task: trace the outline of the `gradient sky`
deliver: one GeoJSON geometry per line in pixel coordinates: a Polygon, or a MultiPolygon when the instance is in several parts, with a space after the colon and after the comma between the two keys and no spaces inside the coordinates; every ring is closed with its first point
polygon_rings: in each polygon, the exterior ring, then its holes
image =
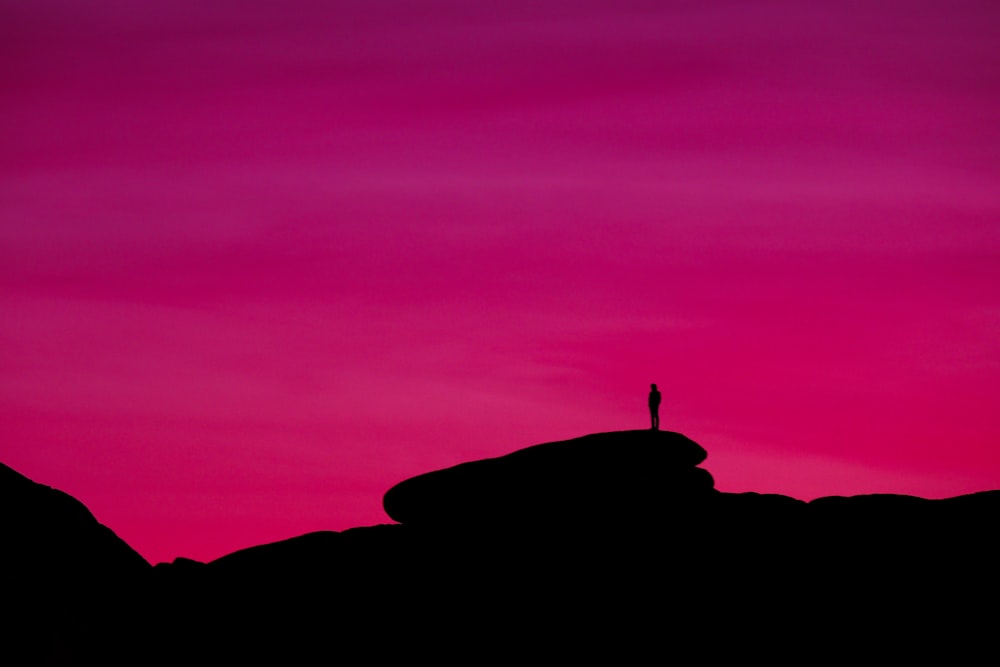
{"type": "Polygon", "coordinates": [[[718,490],[788,494],[806,500],[825,495],[900,493],[936,498],[1000,488],[1000,6],[993,1],[861,2],[404,1],[0,0],[0,425],[0,460],[36,481],[70,492],[153,564],[180,556],[203,560],[308,532],[387,523],[380,497],[392,485],[412,475],[549,441],[647,426],[646,392],[653,381],[663,390],[662,425],[704,445],[718,490]]]}

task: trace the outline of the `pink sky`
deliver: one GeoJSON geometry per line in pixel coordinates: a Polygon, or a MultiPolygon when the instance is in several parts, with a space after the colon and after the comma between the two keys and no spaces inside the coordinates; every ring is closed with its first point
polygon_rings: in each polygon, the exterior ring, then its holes
{"type": "Polygon", "coordinates": [[[655,381],[663,392],[662,423],[704,445],[717,489],[812,497],[879,492],[945,497],[1000,487],[1000,5],[994,2],[843,2],[697,3],[513,0],[504,3],[286,0],[275,2],[1,0],[0,5],[0,345],[0,462],[76,497],[150,561],[209,560],[242,548],[322,530],[388,523],[380,498],[396,482],[433,469],[594,432],[647,427],[646,390],[655,381]]]}

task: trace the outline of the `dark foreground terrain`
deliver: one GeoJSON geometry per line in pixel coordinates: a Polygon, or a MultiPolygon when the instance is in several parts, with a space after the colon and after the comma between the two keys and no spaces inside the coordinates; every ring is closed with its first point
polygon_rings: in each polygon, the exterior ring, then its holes
{"type": "Polygon", "coordinates": [[[801,500],[779,495],[717,492],[702,447],[679,433],[646,430],[602,433],[525,448],[498,458],[469,462],[406,480],[385,492],[384,508],[396,523],[309,534],[236,552],[206,564],[183,559],[153,567],[74,499],[0,465],[0,520],[3,532],[4,622],[0,663],[11,665],[166,665],[439,663],[473,665],[510,661],[519,663],[678,664],[754,661],[806,665],[845,661],[864,664],[994,664],[1000,633],[997,536],[1000,516],[1000,489],[940,500],[881,494],[801,500]]]}

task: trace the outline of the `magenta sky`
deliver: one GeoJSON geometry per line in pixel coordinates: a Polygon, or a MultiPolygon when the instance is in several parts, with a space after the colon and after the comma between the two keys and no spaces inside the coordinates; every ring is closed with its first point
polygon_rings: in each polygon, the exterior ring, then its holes
{"type": "Polygon", "coordinates": [[[858,2],[401,1],[1,0],[0,5],[0,301],[0,462],[73,495],[153,563],[184,556],[202,560],[307,532],[390,522],[381,509],[382,492],[408,476],[546,441],[647,426],[645,395],[651,381],[664,390],[663,425],[703,444],[718,489],[811,497],[879,492],[944,497],[1000,487],[1000,5],[994,1],[858,2]]]}

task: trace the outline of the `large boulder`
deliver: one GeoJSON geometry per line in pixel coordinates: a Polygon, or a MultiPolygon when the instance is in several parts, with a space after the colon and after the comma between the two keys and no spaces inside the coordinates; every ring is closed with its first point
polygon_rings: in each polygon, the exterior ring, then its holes
{"type": "Polygon", "coordinates": [[[585,522],[599,526],[609,521],[668,520],[684,502],[714,493],[714,481],[708,470],[696,467],[708,457],[705,449],[680,433],[655,430],[635,430],[592,434],[568,440],[538,444],[499,457],[472,461],[413,477],[396,484],[383,495],[385,512],[398,523],[428,525],[485,524],[571,524],[585,522]]]}

